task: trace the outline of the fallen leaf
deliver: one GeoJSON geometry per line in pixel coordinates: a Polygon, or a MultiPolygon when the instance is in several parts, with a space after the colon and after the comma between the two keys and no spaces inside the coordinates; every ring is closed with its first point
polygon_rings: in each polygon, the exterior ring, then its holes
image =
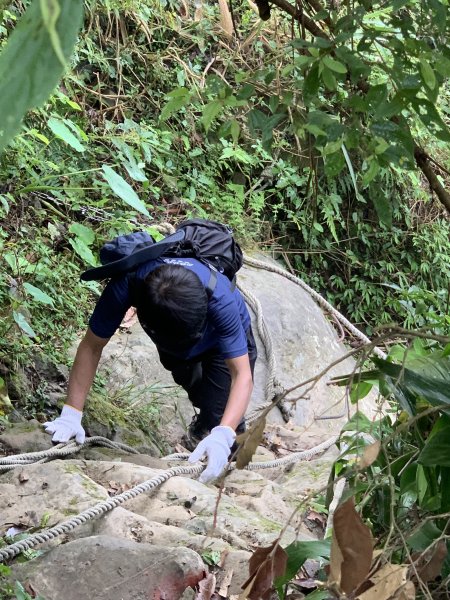
{"type": "Polygon", "coordinates": [[[274,579],[281,576],[285,573],[288,558],[287,554],[275,540],[271,546],[264,548],[258,548],[249,559],[249,569],[250,575],[246,582],[241,586],[244,591],[240,596],[240,599],[259,600],[269,600],[270,597],[274,579]]]}
{"type": "Polygon", "coordinates": [[[415,600],[416,596],[414,583],[411,581],[409,581],[401,587],[395,594],[390,600],[415,600]]]}
{"type": "MultiPolygon", "coordinates": [[[[264,431],[266,419],[264,418],[258,418],[245,433],[240,436],[243,441],[241,446],[239,447],[236,458],[236,469],[244,469],[250,462],[256,450],[262,439],[264,431]]],[[[238,444],[240,442],[238,437],[238,444]]]]}
{"type": "Polygon", "coordinates": [[[443,563],[447,555],[447,548],[445,540],[440,540],[434,547],[432,554],[428,561],[424,564],[420,566],[416,564],[417,575],[423,582],[427,582],[435,580],[440,575],[443,563]]]}
{"type": "Polygon", "coordinates": [[[370,445],[366,447],[362,456],[358,462],[358,468],[363,469],[369,467],[377,458],[381,447],[381,443],[378,439],[377,441],[370,445]]]}
{"type": "Polygon", "coordinates": [[[194,600],[210,600],[215,590],[216,584],[216,578],[214,574],[210,573],[206,575],[206,577],[198,582],[198,591],[195,596],[194,600]]]}
{"type": "Polygon", "coordinates": [[[331,547],[329,581],[337,583],[344,592],[349,595],[358,588],[368,575],[372,563],[373,547],[372,535],[369,528],[363,523],[361,518],[355,509],[353,496],[335,510],[333,521],[333,535],[331,547]]]}
{"type": "Polygon", "coordinates": [[[228,589],[231,583],[233,575],[233,570],[229,569],[224,575],[221,582],[220,587],[218,591],[219,596],[226,598],[228,597],[228,589]]]}
{"type": "Polygon", "coordinates": [[[384,565],[370,577],[370,582],[374,585],[357,597],[357,600],[389,600],[406,582],[408,567],[401,565],[397,565],[388,563],[384,565]]]}

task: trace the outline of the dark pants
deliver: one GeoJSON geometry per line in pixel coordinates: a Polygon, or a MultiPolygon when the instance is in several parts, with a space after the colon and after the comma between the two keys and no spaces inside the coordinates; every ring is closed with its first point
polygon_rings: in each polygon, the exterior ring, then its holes
{"type": "MultiPolygon", "coordinates": [[[[193,406],[199,409],[198,425],[209,431],[214,427],[220,424],[229,396],[231,385],[231,376],[225,361],[218,353],[216,349],[208,351],[192,359],[186,360],[177,358],[158,349],[161,363],[167,370],[171,371],[174,381],[185,389],[193,406]]],[[[256,345],[250,325],[247,331],[247,344],[251,371],[253,376],[257,353],[256,345]]],[[[238,434],[245,430],[245,423],[243,419],[236,430],[238,434]]]]}

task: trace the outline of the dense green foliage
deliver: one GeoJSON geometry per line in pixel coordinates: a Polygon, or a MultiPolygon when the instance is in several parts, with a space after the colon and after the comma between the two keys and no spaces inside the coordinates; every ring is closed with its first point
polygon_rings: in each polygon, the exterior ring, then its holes
{"type": "MultiPolygon", "coordinates": [[[[99,245],[112,235],[163,220],[174,220],[192,212],[229,221],[248,245],[256,241],[283,253],[293,267],[352,320],[370,329],[389,320],[409,327],[431,325],[442,331],[448,330],[449,220],[432,198],[418,172],[404,170],[413,166],[411,156],[395,137],[387,137],[374,127],[392,104],[406,111],[405,127],[430,143],[443,162],[445,129],[414,117],[415,98],[436,101],[448,61],[441,37],[438,3],[423,21],[396,23],[398,8],[374,12],[376,7],[360,8],[339,22],[334,14],[333,43],[292,34],[289,21],[279,15],[275,24],[264,25],[249,7],[239,7],[236,16],[241,44],[224,41],[215,6],[204,6],[203,20],[195,21],[176,5],[137,1],[122,5],[98,2],[88,7],[84,27],[65,81],[45,105],[28,116],[21,131],[0,158],[2,230],[2,353],[25,360],[32,346],[57,355],[83,327],[96,286],[81,286],[77,281],[79,270],[95,262],[99,245]],[[416,70],[413,90],[393,99],[399,72],[416,70]],[[372,92],[364,100],[355,91],[362,76],[372,92]],[[413,37],[421,29],[432,34],[436,47],[413,37]],[[353,44],[354,59],[342,49],[353,44]],[[389,45],[395,37],[400,40],[395,51],[389,45]]],[[[5,40],[20,14],[14,4],[4,12],[1,32],[5,40]]],[[[413,2],[406,15],[418,7],[413,2]]]]}
{"type": "MultiPolygon", "coordinates": [[[[72,48],[82,6],[81,0],[68,0],[61,21],[39,11],[59,3],[35,2],[2,2],[0,76],[9,93],[0,99],[0,119],[11,118],[3,129],[0,148],[11,138],[27,109],[34,107],[0,158],[0,375],[11,374],[18,365],[28,365],[37,353],[45,353],[53,363],[65,361],[68,344],[82,331],[100,285],[79,283],[81,269],[97,263],[99,245],[115,235],[196,214],[229,222],[249,250],[259,246],[272,250],[349,318],[370,333],[379,325],[393,321],[409,329],[422,328],[441,335],[449,332],[450,221],[443,207],[449,166],[447,121],[450,106],[445,82],[450,73],[448,4],[439,0],[390,0],[386,2],[304,3],[305,18],[292,20],[280,11],[272,21],[262,22],[250,4],[238,4],[233,15],[238,40],[219,28],[218,7],[213,3],[195,9],[171,0],[88,1],[82,30],[64,79],[48,99],[72,48]],[[19,60],[26,39],[22,70],[35,69],[29,90],[11,70],[11,62],[19,60]],[[37,38],[28,38],[17,24],[26,4],[35,20],[37,38]],[[51,54],[48,79],[40,60],[51,54]],[[429,179],[429,166],[436,168],[437,180],[429,179]],[[46,83],[36,89],[40,77],[46,83]]],[[[376,380],[395,417],[372,423],[359,414],[344,429],[341,441],[345,445],[332,476],[347,476],[361,511],[395,563],[405,561],[411,551],[421,552],[447,536],[449,466],[447,409],[448,399],[448,349],[416,343],[405,357],[403,348],[394,348],[388,361],[361,376],[350,397],[358,400],[376,380]],[[374,438],[383,440],[382,452],[364,473],[354,467],[356,458],[374,438]]],[[[304,546],[290,548],[295,565],[279,586],[285,585],[308,554],[304,546]]],[[[9,385],[0,376],[0,416],[5,407],[9,385]]],[[[43,402],[28,405],[45,409],[45,391],[32,390],[43,402]]],[[[327,542],[314,550],[319,558],[329,556],[327,542]]],[[[450,573],[448,559],[441,574],[450,573]]],[[[117,406],[127,408],[121,397],[117,406]]]]}

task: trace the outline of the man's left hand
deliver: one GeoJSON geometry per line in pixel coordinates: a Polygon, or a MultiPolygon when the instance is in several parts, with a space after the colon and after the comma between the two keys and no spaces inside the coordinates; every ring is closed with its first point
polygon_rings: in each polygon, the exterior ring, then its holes
{"type": "Polygon", "coordinates": [[[189,462],[193,463],[199,461],[206,453],[208,461],[206,469],[201,474],[199,478],[199,482],[206,483],[220,476],[228,461],[230,450],[235,440],[236,435],[233,429],[227,426],[217,426],[211,430],[210,434],[201,441],[189,457],[189,462]]]}

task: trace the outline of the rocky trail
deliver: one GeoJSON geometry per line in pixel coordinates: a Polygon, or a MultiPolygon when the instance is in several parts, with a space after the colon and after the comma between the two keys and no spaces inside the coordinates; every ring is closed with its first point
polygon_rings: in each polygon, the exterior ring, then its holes
{"type": "MultiPolygon", "coordinates": [[[[338,451],[334,444],[323,453],[285,466],[254,471],[234,470],[225,478],[221,492],[215,485],[203,485],[190,476],[175,476],[149,492],[143,493],[103,515],[25,553],[26,561],[11,560],[12,578],[25,584],[28,591],[47,600],[117,600],[237,598],[249,574],[249,558],[257,547],[270,545],[286,525],[282,546],[296,540],[314,540],[323,537],[327,518],[307,498],[325,486],[338,451]]],[[[114,448],[88,446],[68,458],[16,467],[0,474],[0,535],[8,544],[22,535],[35,533],[63,522],[98,503],[114,497],[181,462],[162,459],[161,446],[143,433],[103,424],[97,414],[86,426],[89,435],[102,435],[135,447],[133,454],[114,448]]],[[[246,267],[239,281],[260,299],[277,358],[277,376],[287,387],[313,376],[345,353],[345,348],[319,308],[302,289],[277,275],[246,267]]],[[[267,426],[253,462],[271,461],[318,445],[339,432],[347,416],[342,388],[329,385],[330,376],[351,372],[354,363],[348,358],[334,368],[295,405],[295,413],[287,424],[278,410],[270,412],[267,426]],[[323,420],[321,416],[342,416],[323,420]]],[[[178,441],[193,412],[188,402],[179,392],[168,401],[173,382],[157,361],[154,347],[136,324],[118,333],[106,348],[102,369],[111,388],[130,387],[145,390],[156,382],[165,389],[158,428],[158,438],[173,452],[179,451],[178,441]]],[[[52,443],[37,421],[18,421],[0,433],[0,457],[49,449],[52,443]]],[[[261,346],[252,410],[264,404],[266,358],[261,346]]],[[[373,402],[370,398],[361,410],[370,412],[373,402]]]]}

